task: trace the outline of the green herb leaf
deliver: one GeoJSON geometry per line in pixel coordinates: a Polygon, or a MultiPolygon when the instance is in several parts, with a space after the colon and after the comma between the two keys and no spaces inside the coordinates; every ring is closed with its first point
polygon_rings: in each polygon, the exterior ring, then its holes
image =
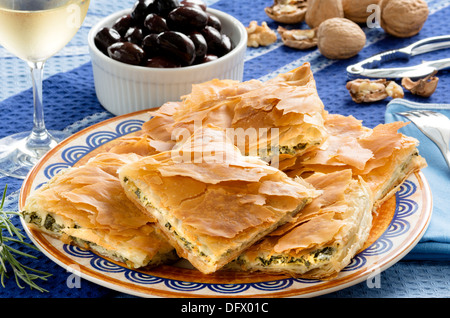
{"type": "Polygon", "coordinates": [[[5,289],[5,278],[9,278],[9,271],[13,272],[16,283],[19,288],[24,288],[24,284],[28,285],[31,289],[35,289],[41,292],[47,292],[47,290],[39,286],[36,282],[36,280],[46,280],[51,274],[29,267],[21,263],[17,258],[17,256],[30,258],[36,258],[35,256],[21,251],[10,246],[8,243],[15,243],[32,249],[37,250],[35,246],[24,241],[25,237],[19,228],[15,227],[11,221],[11,217],[19,215],[18,212],[3,211],[4,202],[5,202],[7,186],[5,186],[0,206],[0,283],[5,289]],[[10,236],[3,236],[4,229],[10,236]]]}

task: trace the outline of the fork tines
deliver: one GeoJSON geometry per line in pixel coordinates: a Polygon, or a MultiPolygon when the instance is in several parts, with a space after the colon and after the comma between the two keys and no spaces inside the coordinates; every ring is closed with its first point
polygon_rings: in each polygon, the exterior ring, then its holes
{"type": "Polygon", "coordinates": [[[419,110],[415,111],[411,111],[403,112],[396,113],[403,116],[410,116],[412,115],[417,117],[424,116],[428,116],[436,114],[434,113],[436,112],[425,110],[419,110]]]}

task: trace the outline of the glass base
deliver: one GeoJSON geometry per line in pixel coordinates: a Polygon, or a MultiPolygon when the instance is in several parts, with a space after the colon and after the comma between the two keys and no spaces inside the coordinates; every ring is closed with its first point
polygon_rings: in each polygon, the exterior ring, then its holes
{"type": "Polygon", "coordinates": [[[43,134],[44,138],[41,140],[35,136],[32,136],[35,138],[30,138],[31,134],[30,132],[23,132],[8,136],[0,139],[0,174],[16,178],[23,179],[25,178],[33,166],[38,162],[41,157],[61,141],[69,136],[71,134],[60,131],[48,131],[48,133],[43,134]]]}

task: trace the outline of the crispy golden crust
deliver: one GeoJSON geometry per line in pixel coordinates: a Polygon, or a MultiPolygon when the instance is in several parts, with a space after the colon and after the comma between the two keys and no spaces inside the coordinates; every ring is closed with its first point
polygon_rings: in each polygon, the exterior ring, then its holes
{"type": "Polygon", "coordinates": [[[367,238],[371,227],[372,213],[372,196],[370,190],[364,181],[353,179],[350,169],[327,174],[316,173],[305,179],[322,192],[320,196],[316,198],[298,214],[296,218],[274,231],[240,255],[230,268],[290,275],[294,277],[322,279],[330,279],[339,273],[351,260],[363,245],[367,238]]]}
{"type": "Polygon", "coordinates": [[[279,225],[285,222],[313,197],[319,193],[299,179],[295,180],[288,177],[280,170],[270,167],[263,161],[255,157],[243,156],[240,152],[226,137],[224,130],[216,127],[209,126],[196,133],[182,146],[169,152],[161,153],[124,166],[119,171],[119,177],[128,195],[147,208],[149,214],[156,218],[160,227],[177,247],[180,254],[186,257],[200,270],[206,273],[213,272],[233,259],[245,248],[279,225]],[[207,256],[201,257],[202,252],[207,256]]]}
{"type": "Polygon", "coordinates": [[[411,174],[425,167],[427,162],[419,155],[417,148],[418,142],[415,138],[407,137],[397,131],[407,123],[399,122],[387,124],[381,124],[372,129],[363,126],[360,121],[351,116],[327,115],[325,125],[329,134],[327,141],[320,147],[296,158],[296,162],[285,171],[290,177],[299,176],[305,176],[313,172],[329,173],[337,170],[351,169],[354,177],[361,176],[373,191],[376,206],[380,204],[388,198],[387,194],[392,195],[394,188],[400,184],[411,174]]]}
{"type": "Polygon", "coordinates": [[[328,133],[328,138],[324,144],[297,157],[295,162],[285,170],[290,177],[300,176],[317,189],[322,190],[323,194],[315,199],[298,214],[294,220],[283,225],[238,257],[231,267],[249,270],[255,270],[288,274],[296,277],[328,279],[333,277],[348,264],[357,251],[363,246],[371,227],[372,212],[396,192],[398,188],[408,176],[426,166],[426,162],[418,153],[416,139],[403,135],[397,131],[406,124],[401,122],[380,125],[372,129],[363,126],[360,121],[351,116],[327,115],[324,122],[328,133]]]}
{"type": "Polygon", "coordinates": [[[158,110],[152,113],[153,117],[144,125],[144,129],[151,139],[150,144],[158,151],[166,151],[175,146],[180,139],[184,141],[198,128],[210,124],[225,129],[233,129],[236,138],[231,138],[235,144],[246,155],[258,155],[270,163],[273,156],[283,155],[292,157],[323,143],[326,138],[323,119],[324,111],[324,106],[318,95],[312,73],[309,64],[306,63],[300,67],[264,82],[253,80],[242,82],[215,79],[204,83],[193,85],[192,92],[182,97],[181,102],[168,102],[158,110]],[[240,138],[240,134],[249,134],[256,130],[255,138],[240,138]]]}
{"type": "Polygon", "coordinates": [[[100,252],[105,255],[117,255],[120,260],[125,261],[132,267],[139,267],[144,266],[151,262],[153,257],[160,256],[173,250],[154,225],[154,220],[148,216],[137,206],[128,199],[118,179],[117,170],[120,166],[138,160],[140,156],[133,154],[122,155],[110,153],[101,153],[90,160],[84,165],[63,171],[29,196],[23,209],[24,219],[40,230],[62,239],[68,242],[72,242],[100,252]]]}

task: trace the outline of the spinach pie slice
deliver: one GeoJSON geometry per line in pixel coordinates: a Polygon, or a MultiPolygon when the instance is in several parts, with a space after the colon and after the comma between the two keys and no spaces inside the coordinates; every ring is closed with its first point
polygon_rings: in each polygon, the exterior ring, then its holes
{"type": "Polygon", "coordinates": [[[146,157],[119,168],[119,177],[128,196],[147,211],[150,217],[155,218],[160,228],[170,242],[176,249],[179,256],[188,260],[196,268],[204,274],[213,273],[235,258],[247,248],[282,224],[291,220],[319,192],[299,178],[292,179],[279,170],[272,167],[257,157],[243,156],[238,149],[227,137],[223,129],[209,125],[195,132],[185,143],[173,150],[146,157]]]}
{"type": "Polygon", "coordinates": [[[294,220],[282,226],[248,249],[226,268],[227,269],[265,272],[273,274],[285,274],[299,278],[322,279],[330,279],[336,276],[352,259],[363,246],[369,235],[372,224],[372,209],[373,203],[371,190],[363,180],[352,178],[352,171],[348,169],[327,174],[315,173],[304,179],[323,193],[316,198],[298,214],[294,220]]]}
{"type": "Polygon", "coordinates": [[[407,123],[397,122],[378,125],[372,129],[363,126],[361,121],[351,116],[346,116],[335,114],[330,114],[325,117],[325,126],[329,135],[327,141],[319,148],[308,152],[297,158],[295,164],[285,172],[291,177],[300,176],[306,176],[312,172],[321,172],[326,173],[350,168],[355,178],[362,177],[373,193],[375,208],[379,206],[393,195],[408,176],[427,166],[425,159],[419,155],[417,139],[402,134],[398,130],[407,123]]]}
{"type": "Polygon", "coordinates": [[[74,244],[92,251],[116,261],[124,263],[131,268],[149,267],[154,266],[178,259],[174,250],[155,225],[154,220],[142,211],[132,202],[126,196],[118,178],[117,169],[124,164],[138,160],[140,156],[132,154],[101,153],[91,159],[83,166],[69,168],[57,174],[48,182],[29,195],[21,212],[23,218],[30,227],[59,239],[65,243],[74,244]]]}
{"type": "Polygon", "coordinates": [[[181,97],[181,101],[175,102],[168,102],[155,111],[151,112],[152,118],[144,124],[143,129],[150,137],[150,143],[156,150],[161,152],[170,149],[182,138],[186,141],[185,133],[191,134],[198,129],[209,124],[225,129],[230,132],[229,137],[244,155],[258,156],[265,161],[275,165],[284,167],[293,161],[294,157],[321,145],[327,138],[323,117],[325,113],[324,106],[317,92],[316,85],[309,63],[305,63],[301,66],[266,81],[252,80],[241,82],[230,80],[221,80],[217,79],[193,85],[191,92],[181,97]]]}

